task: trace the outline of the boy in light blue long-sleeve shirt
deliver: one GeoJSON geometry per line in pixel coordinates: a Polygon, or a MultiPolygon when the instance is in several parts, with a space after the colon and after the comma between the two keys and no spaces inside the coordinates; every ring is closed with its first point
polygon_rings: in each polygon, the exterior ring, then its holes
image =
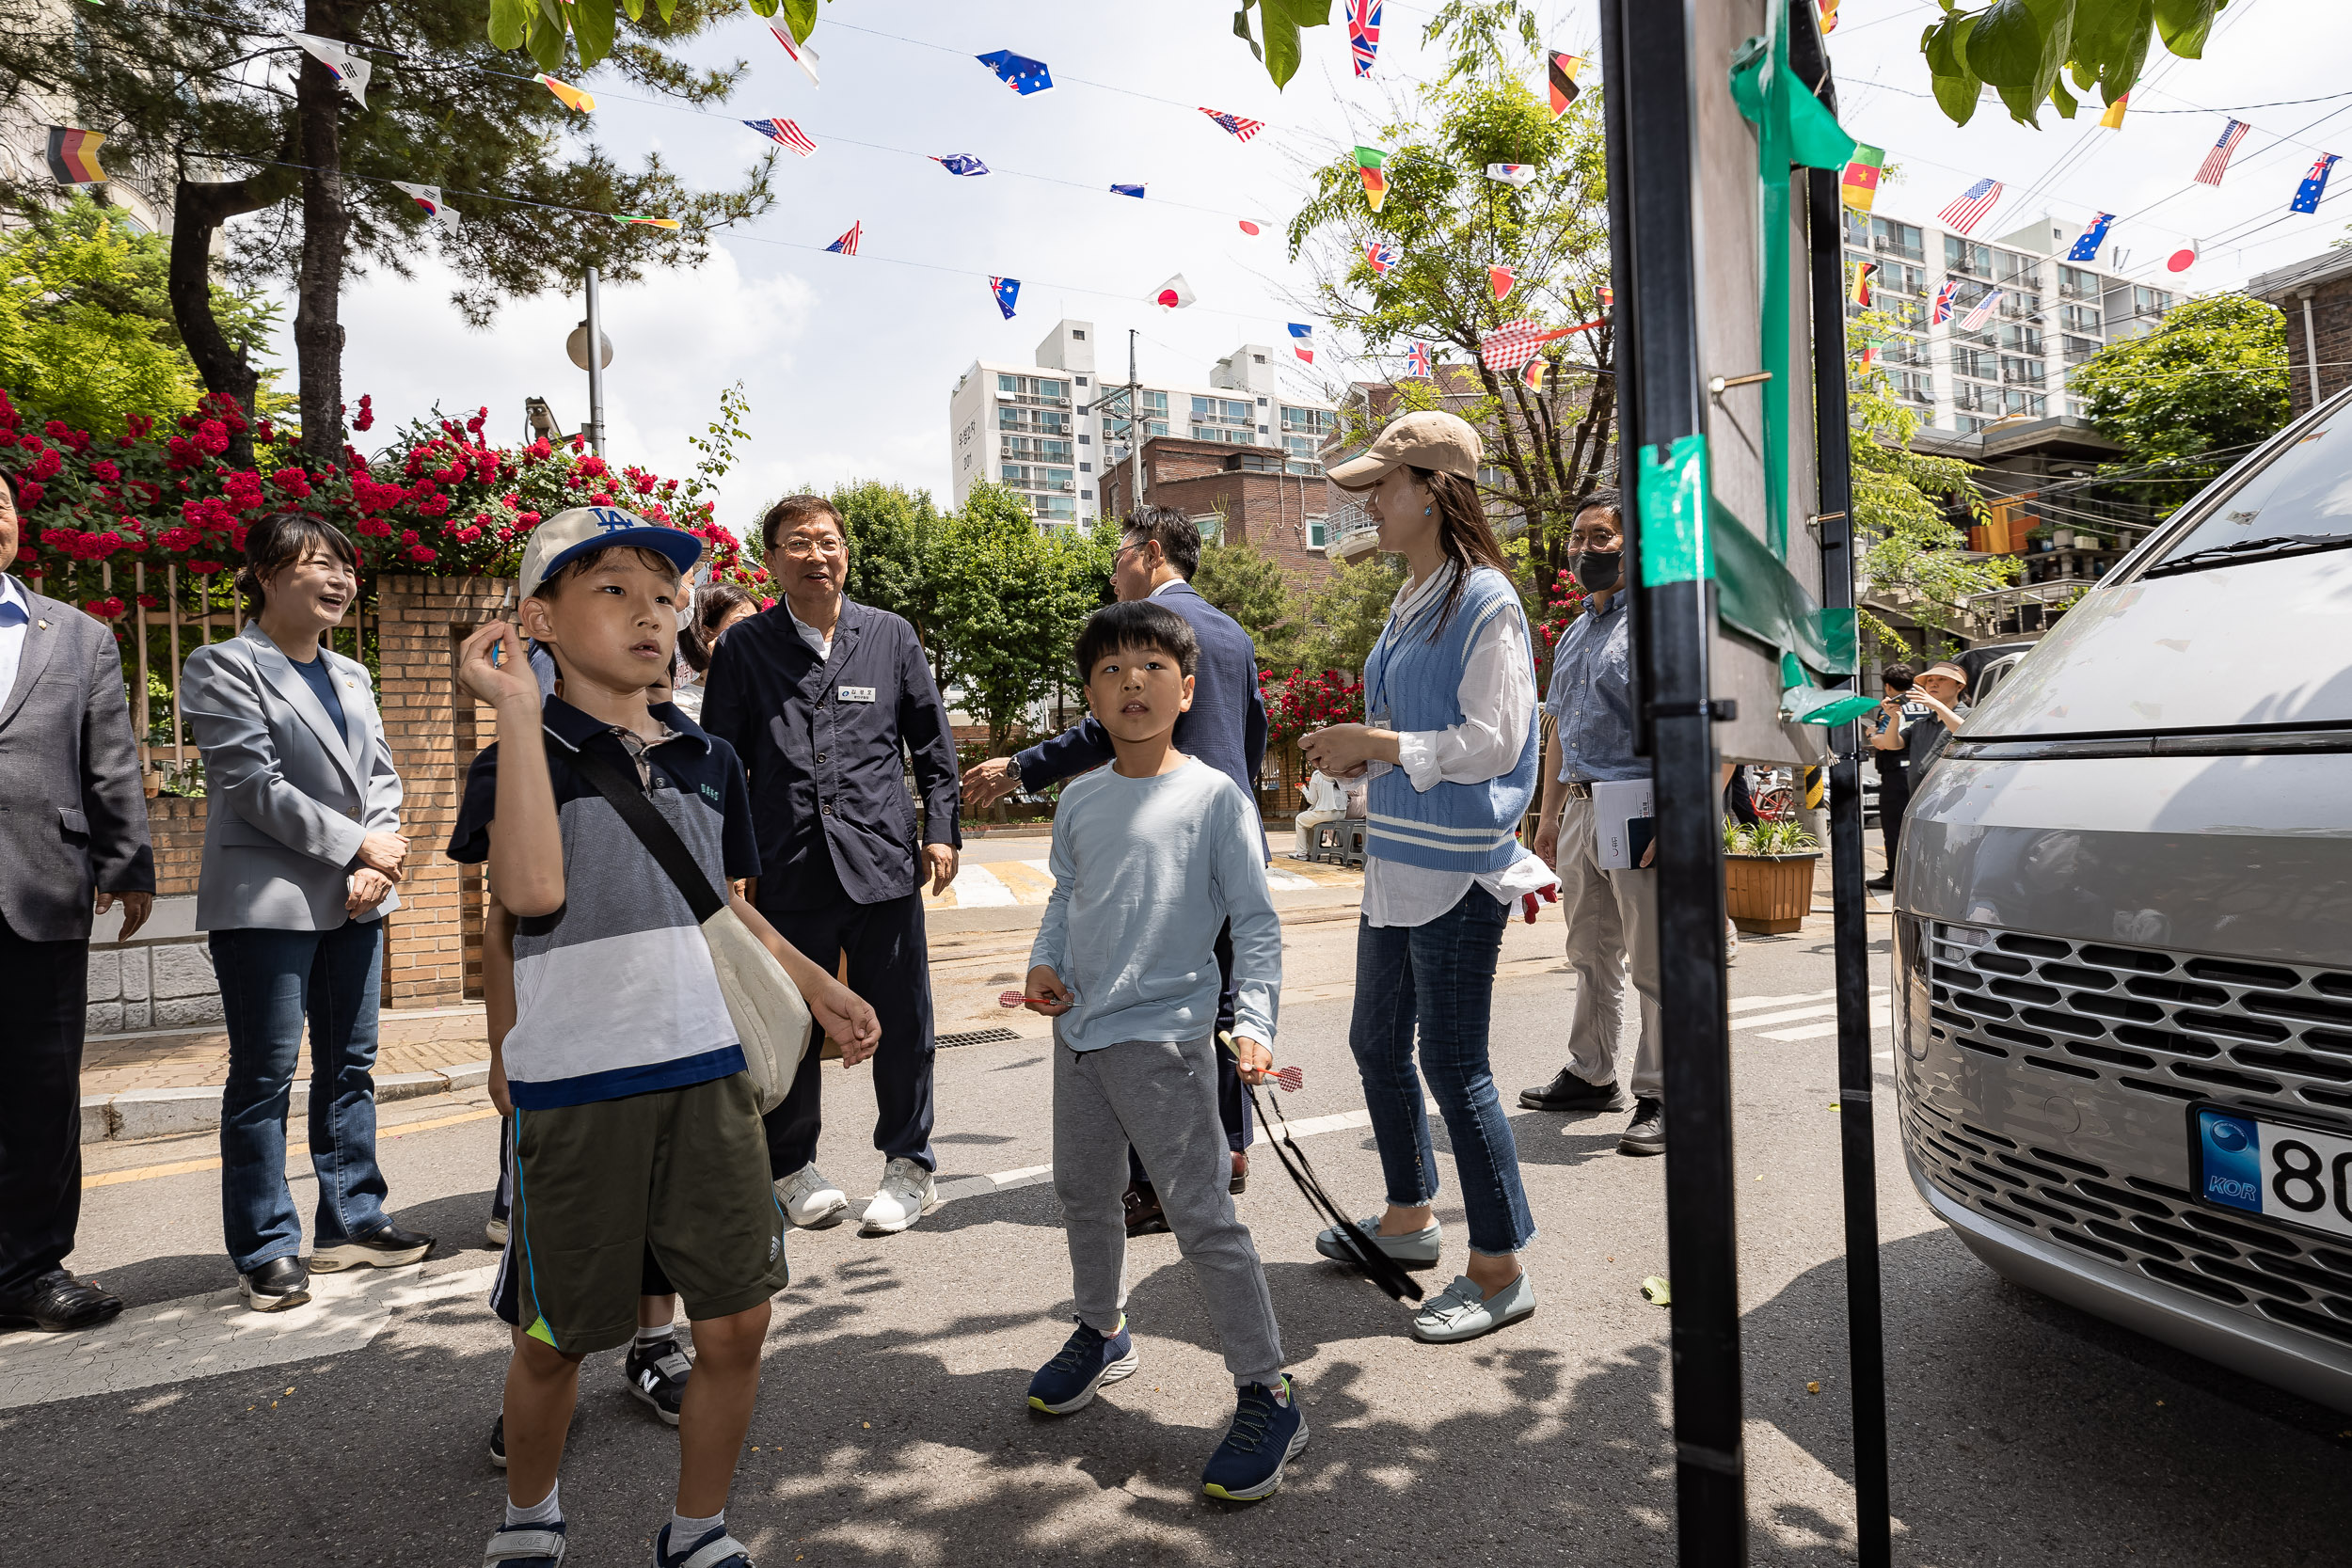
{"type": "Polygon", "coordinates": [[[1216,933],[1231,922],[1235,997],[1232,1046],[1246,1082],[1261,1082],[1268,1071],[1280,978],[1280,933],[1264,876],[1262,841],[1253,808],[1230,778],[1172,748],[1173,724],[1190,704],[1198,643],[1187,622],[1163,606],[1141,600],[1098,610],[1078,639],[1077,658],[1094,716],[1111,736],[1118,760],[1066,785],[1057,807],[1050,863],[1056,879],[1025,985],[1031,1009],[1056,1018],[1054,1173],[1072,1256],[1077,1328],[1029,1386],[1030,1407],[1064,1416],[1089,1402],[1101,1386],[1131,1375],[1140,1361],[1125,1321],[1123,1192],[1131,1143],[1156,1179],[1163,1210],[1184,1256],[1191,1260],[1238,1390],[1234,1421],[1202,1474],[1208,1495],[1243,1501],[1269,1497],[1308,1435],[1294,1380],[1282,1373],[1279,1338],[1263,1264],[1231,1198],[1228,1151],[1216,1097],[1216,933]]]}

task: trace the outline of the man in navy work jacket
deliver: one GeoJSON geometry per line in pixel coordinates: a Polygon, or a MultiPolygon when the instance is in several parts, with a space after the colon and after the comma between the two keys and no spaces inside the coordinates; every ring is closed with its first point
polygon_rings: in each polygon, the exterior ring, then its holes
{"type": "MultiPolygon", "coordinates": [[[[762,521],[766,560],[786,595],[773,609],[736,626],[713,653],[701,724],[734,746],[747,768],[763,867],[752,901],[789,942],[830,970],[847,954],[849,987],[877,1009],[883,1036],[873,1059],[878,1113],[874,1142],[887,1163],[862,1219],[867,1234],[900,1232],[937,1205],[932,1148],[933,1017],[921,896],[926,875],[935,895],[956,877],[961,841],[954,744],[946,712],[914,629],[903,618],[845,598],[849,546],[840,514],[822,497],[800,495],[778,501],[762,521]],[[909,753],[923,806],[921,824],[903,779],[909,753]]],[[[837,1222],[850,1201],[814,1164],[820,1122],[820,1050],[812,1044],[784,1101],[766,1119],[771,1171],[787,1219],[807,1227],[837,1222]]]]}
{"type": "MultiPolygon", "coordinates": [[[[1188,581],[1198,566],[1202,543],[1197,526],[1182,512],[1146,506],[1127,520],[1113,568],[1114,591],[1120,601],[1152,599],[1179,614],[1192,626],[1200,644],[1193,706],[1176,721],[1175,748],[1227,774],[1255,807],[1255,779],[1265,750],[1268,727],[1258,681],[1254,645],[1246,630],[1193,590],[1188,581]]],[[[965,800],[977,810],[1019,788],[1033,793],[1114,760],[1108,735],[1090,715],[1078,725],[1009,758],[993,758],[971,768],[963,780],[965,800]]],[[[1251,1131],[1248,1101],[1229,1054],[1217,1053],[1219,1104],[1232,1160],[1232,1192],[1245,1189],[1251,1131]]],[[[1135,1235],[1167,1229],[1148,1176],[1131,1149],[1131,1185],[1126,1200],[1129,1233],[1135,1235]]],[[[1222,975],[1217,1028],[1232,1028],[1233,1008],[1230,932],[1220,932],[1215,948],[1222,975]]]]}

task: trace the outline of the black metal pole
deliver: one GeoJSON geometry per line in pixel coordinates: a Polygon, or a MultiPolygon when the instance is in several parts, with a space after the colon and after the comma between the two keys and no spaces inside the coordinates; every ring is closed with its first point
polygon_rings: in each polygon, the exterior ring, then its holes
{"type": "Polygon", "coordinates": [[[1708,668],[1714,616],[1706,484],[1686,479],[1672,502],[1654,479],[1676,458],[1686,476],[1693,447],[1704,472],[1695,229],[1695,128],[1689,0],[1606,0],[1602,7],[1613,255],[1622,324],[1617,355],[1625,401],[1619,477],[1628,516],[1637,708],[1653,770],[1665,1112],[1669,1132],[1666,1172],[1678,1561],[1688,1568],[1734,1568],[1748,1561],[1721,832],[1708,668]]]}
{"type": "MultiPolygon", "coordinates": [[[[1834,951],[1857,1547],[1860,1568],[1886,1568],[1892,1554],[1875,1158],[1867,912],[1860,783],[1859,725],[1846,723],[1832,732],[1831,817],[1834,951]]],[[[1808,172],[1808,231],[1814,343],[1816,436],[1825,606],[1852,609],[1856,583],[1844,323],[1845,286],[1837,174],[1815,169],[1808,172]]],[[[1856,688],[1859,674],[1836,684],[1856,688]]]]}

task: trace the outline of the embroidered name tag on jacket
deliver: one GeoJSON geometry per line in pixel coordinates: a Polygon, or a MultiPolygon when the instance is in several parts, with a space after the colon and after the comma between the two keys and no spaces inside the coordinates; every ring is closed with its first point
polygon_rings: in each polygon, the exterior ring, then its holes
{"type": "Polygon", "coordinates": [[[876,699],[876,688],[842,685],[837,688],[837,699],[846,703],[873,703],[876,699]]]}

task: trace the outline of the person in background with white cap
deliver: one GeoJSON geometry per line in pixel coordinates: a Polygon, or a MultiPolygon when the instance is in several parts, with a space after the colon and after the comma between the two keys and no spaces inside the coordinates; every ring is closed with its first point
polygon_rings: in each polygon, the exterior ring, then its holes
{"type": "MultiPolygon", "coordinates": [[[[1531,636],[1475,485],[1481,449],[1475,430],[1453,414],[1423,410],[1393,420],[1362,456],[1329,470],[1332,483],[1363,494],[1382,550],[1405,555],[1409,574],[1363,671],[1367,723],[1328,726],[1301,740],[1309,763],[1340,780],[1368,775],[1366,865],[1350,1045],[1359,1065],[1388,1191],[1385,1214],[1362,1223],[1380,1247],[1406,1267],[1435,1265],[1441,1237],[1431,1205],[1439,1188],[1426,1118],[1422,1076],[1447,1122],[1470,1236],[1467,1272],[1416,1315],[1411,1333],[1427,1343],[1467,1340],[1532,1315],[1536,1300],[1518,1256],[1534,1235],[1511,1130],[1494,1085],[1487,1050],[1492,988],[1502,933],[1514,911],[1556,895],[1557,879],[1515,836],[1534,791],[1538,747],[1531,636]]],[[[1344,1262],[1352,1256],[1335,1227],[1317,1237],[1318,1252],[1344,1262]]]]}

